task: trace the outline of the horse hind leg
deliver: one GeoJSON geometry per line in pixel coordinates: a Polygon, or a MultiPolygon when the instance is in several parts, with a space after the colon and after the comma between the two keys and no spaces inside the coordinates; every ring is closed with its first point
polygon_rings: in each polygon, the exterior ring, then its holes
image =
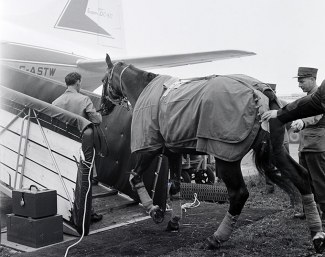
{"type": "Polygon", "coordinates": [[[222,243],[228,241],[234,229],[240,214],[248,198],[249,194],[247,189],[241,172],[240,165],[240,161],[230,162],[223,161],[216,158],[216,164],[218,167],[222,180],[225,182],[228,192],[230,204],[228,211],[225,216],[218,228],[213,235],[207,238],[205,243],[203,244],[201,248],[215,250],[213,249],[218,249],[221,247],[222,243]]]}
{"type": "MultiPolygon", "coordinates": [[[[279,167],[282,173],[280,177],[275,177],[273,181],[279,185],[283,184],[281,185],[283,189],[287,187],[287,183],[282,183],[284,182],[283,178],[290,179],[300,192],[307,223],[310,230],[311,236],[316,252],[319,253],[323,252],[325,249],[325,233],[323,232],[321,219],[319,215],[315,200],[310,186],[308,172],[292,158],[282,145],[278,146],[274,142],[273,153],[273,159],[275,166],[279,167]]],[[[270,123],[271,129],[273,124],[270,123]]]]}

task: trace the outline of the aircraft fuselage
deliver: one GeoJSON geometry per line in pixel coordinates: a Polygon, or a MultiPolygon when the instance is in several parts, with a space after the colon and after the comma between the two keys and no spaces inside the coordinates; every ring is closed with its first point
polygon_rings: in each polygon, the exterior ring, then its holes
{"type": "Polygon", "coordinates": [[[77,62],[79,60],[87,60],[87,58],[70,53],[40,47],[8,42],[1,42],[1,56],[0,61],[4,64],[17,69],[32,73],[35,75],[40,76],[63,83],[66,75],[71,72],[76,71],[82,75],[84,85],[96,85],[95,88],[101,84],[101,79],[104,74],[104,71],[100,72],[88,71],[78,67],[77,62]]]}

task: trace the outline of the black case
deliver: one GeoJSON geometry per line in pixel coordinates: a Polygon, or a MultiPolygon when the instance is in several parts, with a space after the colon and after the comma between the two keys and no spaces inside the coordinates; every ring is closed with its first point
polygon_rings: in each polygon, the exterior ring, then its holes
{"type": "Polygon", "coordinates": [[[12,191],[12,203],[13,213],[20,216],[35,218],[40,218],[55,215],[57,214],[57,195],[56,190],[52,190],[46,189],[39,190],[36,186],[32,186],[28,189],[20,189],[12,191]]]}

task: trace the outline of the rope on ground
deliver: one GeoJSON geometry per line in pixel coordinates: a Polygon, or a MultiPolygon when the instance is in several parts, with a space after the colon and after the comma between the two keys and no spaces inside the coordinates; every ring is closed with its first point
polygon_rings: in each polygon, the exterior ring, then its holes
{"type": "Polygon", "coordinates": [[[200,202],[197,197],[197,193],[194,193],[194,201],[191,203],[185,203],[181,205],[182,211],[183,209],[186,213],[186,209],[195,208],[199,206],[200,204],[200,202]]]}

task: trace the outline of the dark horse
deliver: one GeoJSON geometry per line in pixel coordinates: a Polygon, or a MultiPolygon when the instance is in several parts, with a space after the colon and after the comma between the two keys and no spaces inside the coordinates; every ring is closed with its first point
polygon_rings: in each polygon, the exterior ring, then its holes
{"type": "Polygon", "coordinates": [[[250,77],[242,75],[214,76],[183,82],[169,76],[163,76],[140,70],[131,65],[120,62],[113,64],[107,54],[106,61],[108,68],[103,80],[103,98],[107,98],[115,104],[122,104],[129,108],[129,102],[133,109],[131,131],[131,150],[136,156],[137,161],[130,182],[139,195],[141,202],[155,222],[162,222],[163,212],[158,206],[154,206],[151,198],[145,188],[142,179],[144,174],[154,157],[164,154],[168,159],[170,170],[170,188],[169,193],[172,200],[172,215],[167,227],[167,231],[178,231],[181,214],[181,209],[179,204],[180,192],[181,157],[183,153],[211,154],[215,156],[215,162],[220,175],[228,190],[230,204],[229,209],[217,230],[203,243],[203,247],[209,249],[218,249],[222,243],[228,240],[241,213],[249,194],[242,175],[240,164],[243,157],[249,150],[253,149],[255,157],[255,163],[259,172],[268,177],[283,189],[289,188],[289,179],[298,189],[302,196],[302,200],[313,243],[317,252],[322,252],[325,247],[325,235],[323,231],[321,222],[308,180],[307,171],[292,159],[283,146],[284,130],[284,125],[274,118],[269,124],[270,134],[260,122],[260,114],[265,111],[265,103],[269,109],[280,109],[278,101],[268,85],[250,77]],[[274,171],[274,166],[281,170],[281,175],[274,171]]]}

